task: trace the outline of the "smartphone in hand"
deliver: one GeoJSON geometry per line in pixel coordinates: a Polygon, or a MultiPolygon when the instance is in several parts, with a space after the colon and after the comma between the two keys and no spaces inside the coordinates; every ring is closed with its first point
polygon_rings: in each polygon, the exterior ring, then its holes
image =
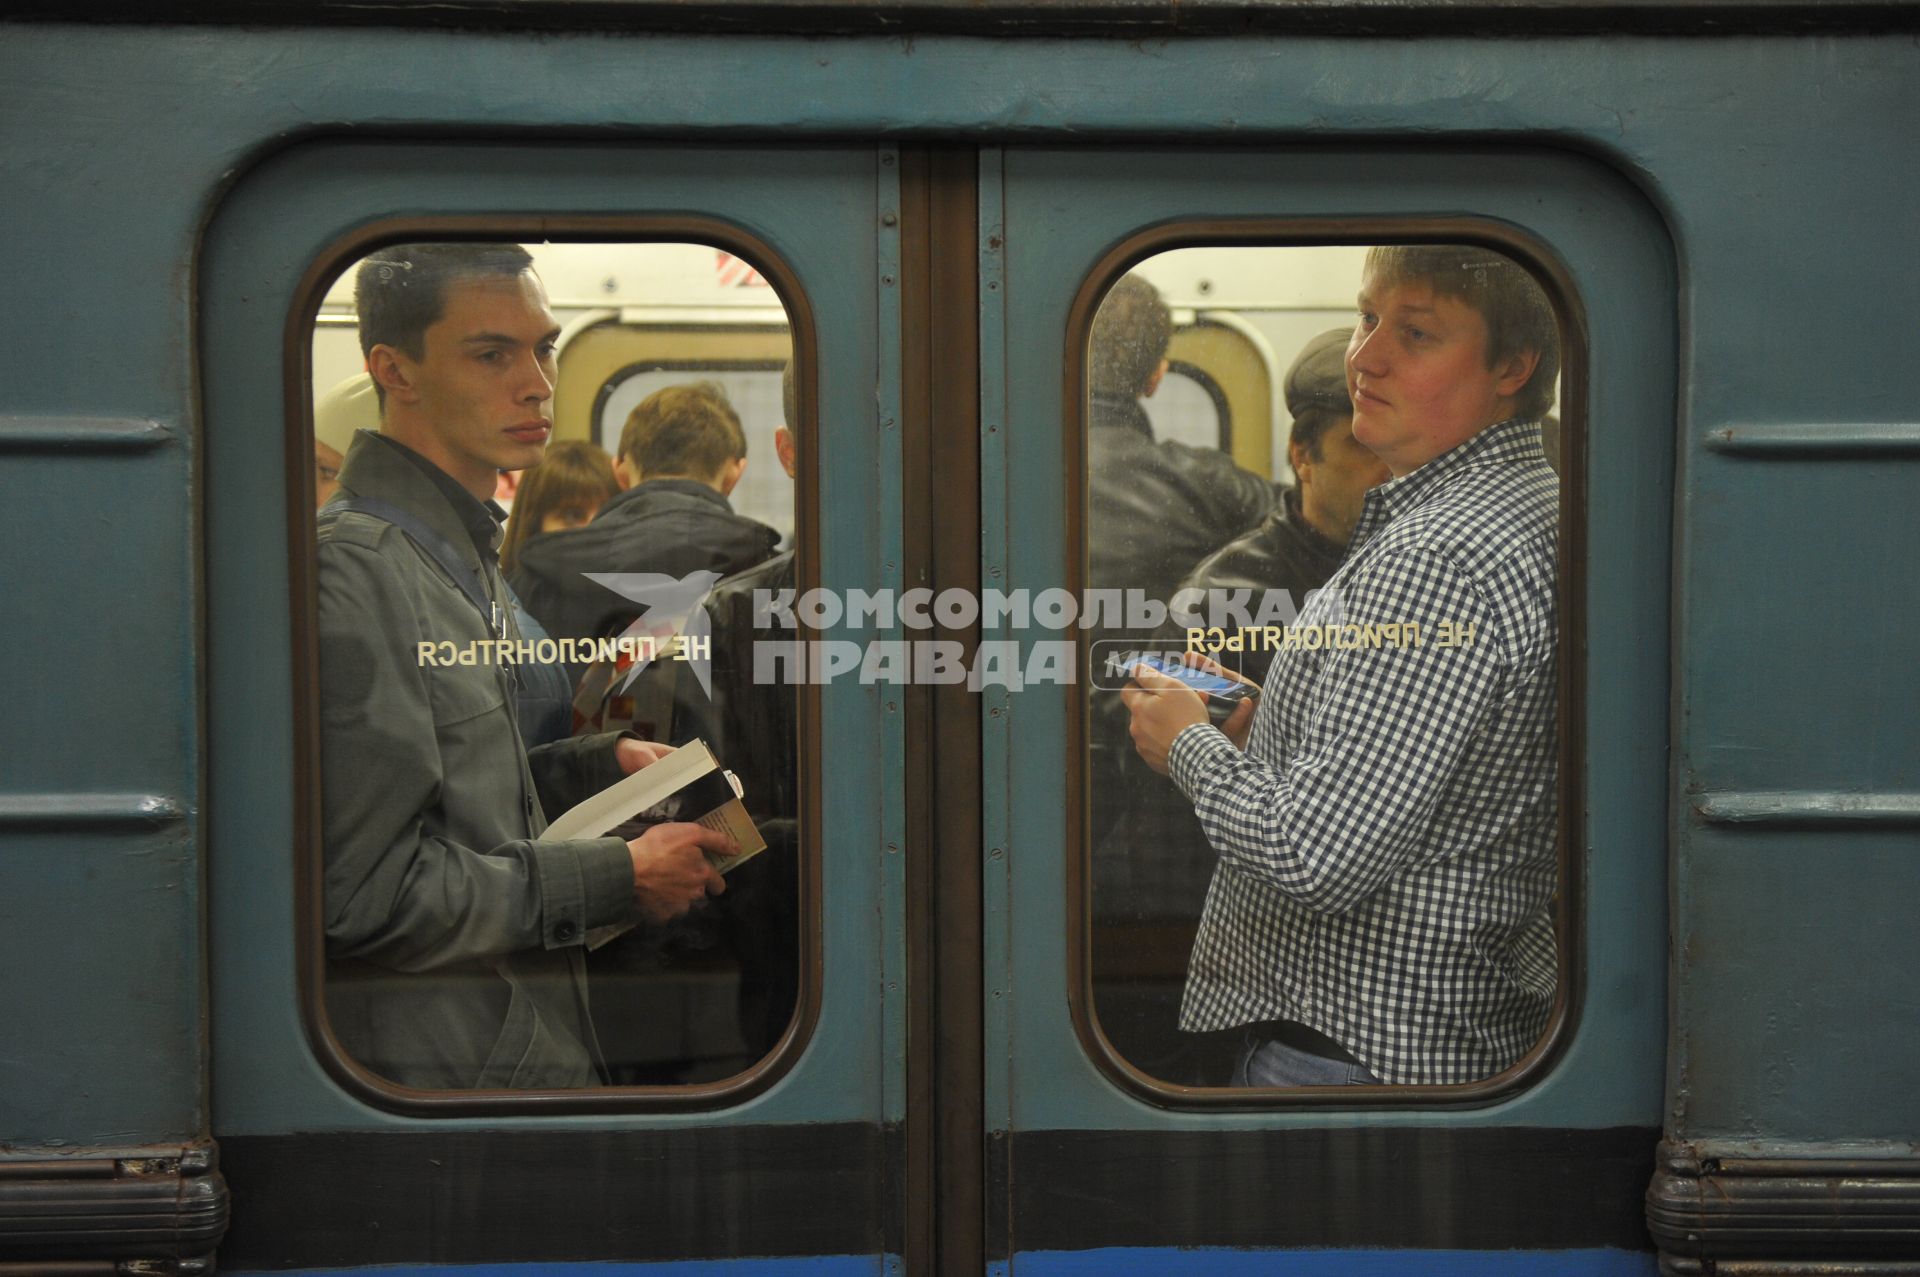
{"type": "Polygon", "coordinates": [[[1133,666],[1145,667],[1177,680],[1206,697],[1209,716],[1216,724],[1226,721],[1242,701],[1256,697],[1260,689],[1255,685],[1191,666],[1169,655],[1143,652],[1132,662],[1133,666]]]}

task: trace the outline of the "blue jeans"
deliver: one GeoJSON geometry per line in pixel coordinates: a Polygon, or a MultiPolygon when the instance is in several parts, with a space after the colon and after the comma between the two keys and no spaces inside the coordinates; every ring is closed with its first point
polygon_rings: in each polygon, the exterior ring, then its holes
{"type": "Polygon", "coordinates": [[[1360,1064],[1338,1061],[1307,1053],[1281,1043],[1250,1039],[1237,1064],[1230,1085],[1238,1087],[1283,1087],[1376,1084],[1381,1080],[1360,1064]]]}

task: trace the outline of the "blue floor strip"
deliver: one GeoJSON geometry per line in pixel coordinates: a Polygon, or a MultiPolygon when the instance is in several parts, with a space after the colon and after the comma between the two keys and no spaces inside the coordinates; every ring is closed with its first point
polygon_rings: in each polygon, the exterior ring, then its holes
{"type": "Polygon", "coordinates": [[[1276,1277],[1654,1277],[1658,1270],[1654,1254],[1616,1250],[1522,1251],[1345,1250],[1259,1251],[1225,1249],[1111,1248],[1085,1251],[1023,1253],[1017,1256],[1012,1277],[1234,1277],[1272,1274],[1276,1277]]]}

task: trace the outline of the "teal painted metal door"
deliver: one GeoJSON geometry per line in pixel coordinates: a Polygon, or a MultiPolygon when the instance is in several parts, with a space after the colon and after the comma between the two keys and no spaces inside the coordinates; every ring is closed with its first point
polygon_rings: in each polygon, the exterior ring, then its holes
{"type": "MultiPolygon", "coordinates": [[[[1077,751],[1079,699],[1058,682],[983,687],[987,1111],[997,1259],[1027,1273],[1082,1271],[1079,1249],[1111,1246],[1102,1271],[1264,1271],[1266,1251],[1317,1250],[1305,1272],[1333,1271],[1340,1253],[1380,1248],[1432,1252],[1418,1271],[1651,1271],[1638,1213],[1661,1121],[1665,1025],[1666,783],[1658,743],[1667,734],[1666,650],[1675,347],[1671,251],[1655,214],[1619,175],[1572,155],[1499,148],[1195,148],[1158,150],[1010,148],[982,153],[982,575],[1031,596],[1087,583],[1088,535],[1075,486],[1086,481],[1077,375],[1090,300],[1141,257],[1185,244],[1363,244],[1381,239],[1477,239],[1526,253],[1561,282],[1569,435],[1562,565],[1576,583],[1565,647],[1577,693],[1563,716],[1572,800],[1568,995],[1559,1028],[1522,1084],[1465,1101],[1453,1093],[1244,1105],[1215,1094],[1146,1085],[1132,1068],[1105,1060],[1086,970],[1090,867],[1077,751]],[[1169,1248],[1241,1248],[1196,1256],[1169,1248]]],[[[1035,629],[989,628],[983,638],[1034,645],[1053,638],[1035,629]]]]}
{"type": "Polygon", "coordinates": [[[296,145],[241,176],[212,223],[198,281],[205,323],[206,519],[213,1133],[240,1206],[221,1261],[229,1271],[312,1265],[806,1256],[823,1271],[885,1271],[901,1206],[887,1145],[903,1116],[901,858],[884,850],[902,843],[902,727],[871,689],[848,683],[818,689],[818,791],[805,801],[823,836],[804,922],[817,962],[789,1065],[741,1094],[701,1100],[565,1095],[521,1105],[502,1095],[469,1112],[421,1115],[351,1090],[322,1066],[301,1017],[301,974],[319,955],[298,950],[296,919],[316,878],[299,796],[316,782],[298,768],[297,734],[314,731],[312,694],[295,682],[306,579],[291,572],[302,509],[285,480],[303,442],[297,350],[311,332],[305,283],[377,222],[385,238],[702,239],[702,228],[751,237],[797,289],[787,308],[814,361],[799,377],[819,423],[815,515],[819,584],[838,591],[899,576],[899,464],[886,387],[897,386],[897,308],[889,300],[899,232],[878,217],[898,180],[875,148],[346,142],[296,145]],[[806,1207],[820,1189],[842,1203],[829,1218],[806,1207]]]}

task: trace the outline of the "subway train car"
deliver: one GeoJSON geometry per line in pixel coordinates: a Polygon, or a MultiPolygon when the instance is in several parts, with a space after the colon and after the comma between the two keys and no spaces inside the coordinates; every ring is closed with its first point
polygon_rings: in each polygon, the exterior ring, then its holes
{"type": "MultiPolygon", "coordinates": [[[[0,528],[8,559],[6,725],[0,736],[0,1273],[899,1274],[1920,1274],[1920,944],[1902,903],[1920,894],[1920,365],[1914,336],[1920,12],[1905,4],[1783,0],[1097,3],[211,0],[166,14],[27,0],[0,17],[0,226],[12,248],[0,399],[0,528]],[[1560,363],[1538,442],[1558,474],[1554,679],[1533,904],[1535,1027],[1481,1065],[1337,1087],[1229,1085],[1237,1031],[1178,1027],[1213,854],[1157,806],[1173,790],[1138,764],[1102,653],[1115,632],[1232,654],[1292,630],[1301,609],[1181,625],[1154,599],[1227,535],[1198,527],[1215,508],[1104,501],[1142,472],[1101,431],[1104,324],[1132,294],[1164,318],[1122,403],[1138,448],[1253,485],[1243,529],[1304,483],[1305,351],[1347,348],[1378,246],[1442,246],[1543,296],[1560,363]],[[712,665],[747,710],[716,728],[688,687],[714,652],[689,611],[622,720],[650,738],[713,744],[769,844],[710,906],[588,951],[568,918],[533,941],[601,1046],[593,1077],[563,1086],[530,1066],[551,1030],[498,959],[449,976],[424,959],[365,963],[346,950],[338,811],[414,784],[374,733],[342,734],[323,563],[346,518],[316,488],[385,440],[327,432],[343,395],[374,425],[356,286],[405,285],[425,243],[522,245],[541,281],[540,436],[621,450],[624,425],[665,387],[712,382],[738,417],[747,465],[708,495],[765,528],[755,667],[712,665]],[[349,1006],[436,979],[473,981],[505,1029],[482,1070],[449,1083],[370,1042],[349,1006]],[[1109,552],[1186,538],[1168,582],[1103,575],[1109,552]]],[[[415,677],[435,740],[511,710],[473,649],[422,643],[415,677]]],[[[393,1031],[440,1049],[435,1004],[393,1031]]],[[[606,637],[560,635],[551,651],[607,659],[606,637]]],[[[420,802],[476,801],[455,767],[420,802]]]]}

